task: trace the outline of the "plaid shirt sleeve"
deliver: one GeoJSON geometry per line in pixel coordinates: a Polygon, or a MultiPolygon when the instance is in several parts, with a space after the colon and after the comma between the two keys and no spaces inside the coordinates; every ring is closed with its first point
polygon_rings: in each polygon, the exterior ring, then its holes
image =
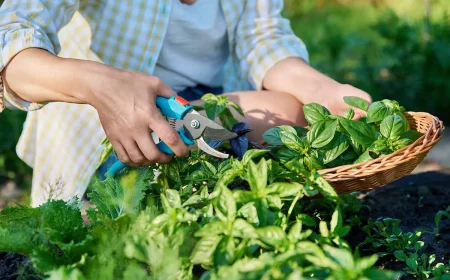
{"type": "Polygon", "coordinates": [[[289,57],[299,57],[308,62],[308,53],[305,44],[292,31],[289,20],[281,17],[281,12],[283,9],[283,0],[256,0],[254,1],[246,1],[247,3],[242,16],[238,24],[236,34],[236,54],[240,62],[240,67],[242,72],[250,83],[257,89],[262,89],[263,80],[268,70],[279,61],[289,57]]]}
{"type": "MultiPolygon", "coordinates": [[[[62,27],[68,23],[79,6],[79,0],[6,0],[0,8],[0,73],[13,57],[21,51],[28,48],[42,48],[56,55],[60,50],[60,46],[57,33],[62,27]]],[[[10,104],[20,109],[29,111],[41,108],[43,104],[28,102],[11,93],[7,92],[0,77],[0,113],[4,109],[6,101],[10,104]]]]}

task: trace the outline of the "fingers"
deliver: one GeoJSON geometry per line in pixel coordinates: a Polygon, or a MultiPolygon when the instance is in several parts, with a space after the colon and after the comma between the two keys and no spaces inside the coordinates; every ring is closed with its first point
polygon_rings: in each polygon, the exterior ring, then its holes
{"type": "Polygon", "coordinates": [[[150,130],[146,126],[145,130],[136,137],[136,142],[141,152],[142,152],[146,159],[152,163],[169,163],[172,158],[171,156],[163,153],[159,151],[152,138],[150,130]]]}
{"type": "Polygon", "coordinates": [[[159,138],[169,146],[176,156],[185,156],[189,153],[189,149],[174,128],[164,119],[155,106],[155,110],[152,110],[150,128],[157,134],[159,138]]]}

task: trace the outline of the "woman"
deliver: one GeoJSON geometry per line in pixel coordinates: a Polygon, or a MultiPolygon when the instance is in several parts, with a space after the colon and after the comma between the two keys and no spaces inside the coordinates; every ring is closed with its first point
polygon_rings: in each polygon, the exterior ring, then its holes
{"type": "Polygon", "coordinates": [[[370,100],[369,94],[347,85],[342,85],[308,66],[308,55],[304,43],[293,34],[288,21],[280,16],[284,0],[131,0],[127,1],[109,0],[96,1],[80,0],[6,0],[0,9],[0,69],[3,82],[0,99],[20,109],[29,111],[22,135],[17,147],[18,155],[33,168],[32,204],[36,206],[50,198],[69,199],[76,195],[81,198],[96,167],[102,147],[101,143],[106,133],[120,160],[132,166],[140,166],[168,162],[171,158],[157,150],[149,133],[153,131],[170,146],[177,156],[186,156],[188,148],[158,112],[154,103],[157,95],[168,97],[177,93],[193,102],[206,93],[224,94],[242,107],[247,121],[254,130],[252,137],[257,138],[270,126],[285,124],[305,124],[301,108],[304,103],[317,102],[329,108],[332,113],[341,114],[347,109],[341,98],[346,95],[357,96],[370,100]]]}

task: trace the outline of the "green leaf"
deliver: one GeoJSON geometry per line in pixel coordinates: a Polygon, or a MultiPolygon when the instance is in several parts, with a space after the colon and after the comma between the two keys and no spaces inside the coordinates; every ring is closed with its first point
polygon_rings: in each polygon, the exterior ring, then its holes
{"type": "Polygon", "coordinates": [[[229,109],[230,108],[224,108],[219,115],[219,119],[221,123],[226,129],[231,130],[234,125],[238,123],[238,121],[233,115],[229,109]]]}
{"type": "Polygon", "coordinates": [[[212,257],[218,245],[222,238],[221,236],[209,235],[202,238],[197,242],[195,247],[191,255],[191,262],[195,264],[199,264],[208,263],[212,257]]]}
{"type": "Polygon", "coordinates": [[[405,131],[400,137],[402,139],[408,139],[414,142],[415,141],[420,138],[423,134],[415,130],[407,130],[409,131],[405,131]]]}
{"type": "Polygon", "coordinates": [[[311,150],[303,159],[303,164],[310,170],[319,170],[323,168],[322,164],[322,160],[319,159],[319,156],[317,151],[315,150],[311,150]]]}
{"type": "Polygon", "coordinates": [[[400,137],[405,131],[405,124],[403,119],[398,115],[391,115],[384,118],[380,125],[380,131],[383,136],[390,139],[395,139],[393,138],[400,137]]]}
{"type": "Polygon", "coordinates": [[[213,221],[206,224],[196,232],[195,231],[195,236],[198,237],[202,237],[214,235],[218,235],[223,234],[226,229],[227,224],[223,221],[218,220],[214,221],[213,221]]]}
{"type": "Polygon", "coordinates": [[[281,128],[279,127],[273,127],[266,131],[262,136],[264,141],[269,144],[272,145],[283,145],[283,143],[281,140],[280,131],[281,133],[281,128]]]}
{"type": "Polygon", "coordinates": [[[237,237],[244,239],[250,239],[257,238],[257,234],[255,228],[248,222],[242,219],[237,218],[233,224],[233,231],[232,236],[237,237]]]}
{"type": "Polygon", "coordinates": [[[235,198],[236,202],[241,204],[243,203],[247,203],[257,199],[260,198],[257,193],[251,191],[241,190],[234,190],[233,193],[233,197],[235,198]]]}
{"type": "Polygon", "coordinates": [[[76,268],[69,268],[61,266],[58,269],[50,271],[48,274],[48,280],[84,280],[87,278],[85,278],[80,270],[76,268]]]}
{"type": "Polygon", "coordinates": [[[331,198],[337,198],[338,196],[335,190],[334,189],[323,177],[319,176],[318,176],[315,181],[315,185],[321,194],[326,197],[331,198]]]}
{"type": "Polygon", "coordinates": [[[247,165],[250,160],[256,158],[265,154],[269,151],[266,150],[253,149],[249,150],[244,154],[242,161],[241,159],[242,164],[247,165]]]}
{"type": "Polygon", "coordinates": [[[378,102],[373,102],[370,106],[368,110],[367,117],[367,123],[376,123],[380,122],[386,117],[393,114],[394,110],[393,108],[387,105],[381,101],[376,101],[378,102]]]}
{"type": "Polygon", "coordinates": [[[132,213],[137,214],[142,209],[141,202],[145,196],[145,192],[149,186],[147,180],[149,173],[153,173],[152,168],[144,168],[136,170],[132,170],[127,174],[119,178],[120,179],[108,178],[103,181],[98,181],[93,184],[93,191],[87,195],[90,199],[91,203],[95,204],[97,212],[102,215],[109,218],[114,219],[125,213],[132,213]]]}
{"type": "Polygon", "coordinates": [[[265,189],[267,184],[267,164],[265,159],[261,159],[261,161],[257,164],[253,163],[255,162],[250,161],[248,165],[247,175],[247,179],[250,186],[250,189],[254,192],[260,193],[264,192],[265,189]]]}
{"type": "Polygon", "coordinates": [[[405,139],[400,139],[394,142],[393,145],[396,151],[397,150],[398,150],[407,146],[413,143],[413,141],[409,139],[403,138],[405,139]]]}
{"type": "Polygon", "coordinates": [[[236,217],[236,203],[233,197],[233,195],[231,191],[227,188],[223,188],[220,192],[219,196],[215,199],[215,207],[217,215],[223,220],[234,221],[236,217]]]}
{"type": "Polygon", "coordinates": [[[277,195],[281,197],[283,197],[296,196],[299,192],[303,190],[303,185],[293,182],[294,183],[280,182],[276,182],[267,187],[267,192],[268,194],[277,195]]]}
{"type": "Polygon", "coordinates": [[[354,164],[356,164],[372,160],[374,159],[371,155],[369,147],[365,152],[358,157],[359,158],[354,161],[354,164]]]}
{"type": "Polygon", "coordinates": [[[165,192],[166,197],[171,207],[176,208],[181,208],[181,199],[179,194],[177,190],[169,189],[168,188],[165,192]]]}
{"type": "Polygon", "coordinates": [[[353,109],[349,108],[349,110],[348,108],[344,114],[344,118],[351,120],[354,117],[355,113],[353,109]]]}
{"type": "Polygon", "coordinates": [[[243,112],[241,107],[235,103],[230,101],[227,101],[227,105],[230,106],[236,110],[240,115],[244,117],[244,112],[243,112]]]}
{"type": "Polygon", "coordinates": [[[302,137],[306,136],[308,131],[309,131],[309,130],[303,127],[297,126],[293,126],[293,127],[295,130],[297,134],[297,136],[302,137]]]}
{"type": "Polygon", "coordinates": [[[203,169],[209,173],[209,174],[214,175],[217,173],[217,170],[210,162],[206,161],[202,161],[201,163],[203,167],[203,169]]]}
{"type": "Polygon", "coordinates": [[[285,147],[284,147],[277,151],[276,157],[282,162],[290,161],[291,160],[297,159],[301,156],[300,155],[298,151],[295,151],[285,147]]]}
{"type": "Polygon", "coordinates": [[[332,218],[330,224],[330,230],[331,232],[335,232],[335,230],[341,228],[342,226],[342,215],[339,205],[335,210],[332,215],[332,218]]]}
{"type": "Polygon", "coordinates": [[[307,135],[307,139],[313,148],[319,148],[323,147],[332,141],[336,131],[337,125],[337,120],[324,120],[322,121],[317,121],[312,125],[310,130],[307,135]]]}
{"type": "Polygon", "coordinates": [[[280,138],[281,142],[289,148],[295,150],[302,151],[305,147],[302,140],[294,133],[283,130],[281,130],[280,133],[280,138]]]}
{"type": "Polygon", "coordinates": [[[349,142],[345,136],[341,133],[337,131],[332,141],[327,145],[323,147],[325,151],[323,159],[323,164],[327,164],[332,161],[339,157],[342,154],[349,148],[349,142]]]}
{"type": "Polygon", "coordinates": [[[273,246],[271,247],[278,248],[282,247],[286,244],[287,238],[287,237],[285,233],[281,227],[275,226],[265,226],[267,227],[259,228],[256,230],[260,240],[268,245],[273,246]]]}
{"type": "Polygon", "coordinates": [[[316,103],[309,103],[311,104],[306,104],[303,106],[303,110],[305,117],[305,118],[309,124],[310,125],[312,125],[319,121],[325,120],[330,114],[330,112],[324,107],[323,106],[316,103]]]}
{"type": "Polygon", "coordinates": [[[343,118],[339,121],[342,128],[358,143],[364,146],[364,147],[368,147],[377,139],[376,134],[376,129],[372,126],[368,124],[361,121],[348,120],[343,118]]]}
{"type": "Polygon", "coordinates": [[[405,262],[407,258],[407,256],[404,252],[403,250],[398,250],[394,252],[394,256],[399,260],[405,262]]]}
{"type": "Polygon", "coordinates": [[[345,103],[353,107],[358,108],[364,111],[367,111],[369,107],[369,102],[366,100],[359,97],[353,96],[345,96],[344,99],[345,103]]]}
{"type": "Polygon", "coordinates": [[[233,238],[233,237],[228,236],[224,236],[217,246],[215,251],[214,253],[213,260],[214,266],[218,267],[221,266],[226,265],[230,265],[232,262],[235,249],[235,244],[233,238]]]}
{"type": "Polygon", "coordinates": [[[354,262],[353,257],[351,253],[348,249],[339,248],[335,248],[328,245],[324,245],[323,248],[325,254],[341,267],[352,270],[354,267],[354,262]]]}

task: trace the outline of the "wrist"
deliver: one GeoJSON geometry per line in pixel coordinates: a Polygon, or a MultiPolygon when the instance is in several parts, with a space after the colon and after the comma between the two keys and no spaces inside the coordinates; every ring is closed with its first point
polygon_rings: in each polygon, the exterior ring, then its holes
{"type": "Polygon", "coordinates": [[[108,88],[114,87],[110,84],[117,79],[120,70],[110,67],[98,62],[72,59],[66,60],[67,67],[72,70],[69,71],[73,76],[67,79],[73,82],[72,90],[70,94],[84,103],[89,104],[96,107],[98,101],[103,99],[106,86],[108,88]]]}

